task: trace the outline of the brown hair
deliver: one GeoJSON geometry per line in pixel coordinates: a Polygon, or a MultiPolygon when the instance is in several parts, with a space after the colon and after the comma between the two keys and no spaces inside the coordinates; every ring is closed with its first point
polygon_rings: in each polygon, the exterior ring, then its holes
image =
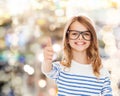
{"type": "Polygon", "coordinates": [[[63,48],[64,52],[62,62],[61,60],[61,64],[65,66],[66,67],[70,67],[71,65],[71,61],[73,57],[72,58],[72,53],[70,45],[68,44],[68,40],[67,33],[66,33],[73,22],[77,21],[84,25],[91,33],[92,34],[92,38],[91,43],[88,49],[87,50],[87,55],[91,62],[92,62],[92,66],[93,70],[95,76],[99,77],[100,73],[99,71],[100,71],[101,66],[102,66],[100,57],[98,47],[98,45],[96,33],[93,22],[92,23],[91,19],[85,16],[77,16],[75,17],[74,17],[71,19],[69,21],[66,25],[65,29],[64,29],[63,44],[63,48]]]}

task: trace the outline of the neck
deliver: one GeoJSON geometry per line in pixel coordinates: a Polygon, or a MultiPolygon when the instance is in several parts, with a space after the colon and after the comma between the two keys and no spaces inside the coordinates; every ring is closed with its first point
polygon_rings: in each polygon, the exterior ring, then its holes
{"type": "Polygon", "coordinates": [[[89,64],[90,62],[87,56],[86,51],[82,51],[84,52],[72,52],[73,54],[73,60],[74,60],[79,63],[84,64],[89,64]]]}

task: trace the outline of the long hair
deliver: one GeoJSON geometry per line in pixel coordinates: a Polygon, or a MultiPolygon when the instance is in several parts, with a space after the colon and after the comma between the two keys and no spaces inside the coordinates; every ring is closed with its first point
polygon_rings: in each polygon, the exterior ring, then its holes
{"type": "Polygon", "coordinates": [[[92,36],[92,40],[89,42],[91,42],[89,47],[87,49],[87,55],[90,60],[92,64],[93,72],[95,76],[99,77],[100,73],[100,69],[102,66],[100,57],[98,47],[97,37],[95,28],[93,23],[91,19],[85,16],[76,16],[72,18],[71,18],[66,25],[64,30],[63,41],[63,53],[64,51],[63,56],[61,63],[63,65],[66,67],[70,67],[71,65],[71,61],[73,57],[70,45],[68,43],[68,37],[67,32],[69,29],[72,23],[76,21],[80,22],[82,24],[91,32],[92,36]]]}

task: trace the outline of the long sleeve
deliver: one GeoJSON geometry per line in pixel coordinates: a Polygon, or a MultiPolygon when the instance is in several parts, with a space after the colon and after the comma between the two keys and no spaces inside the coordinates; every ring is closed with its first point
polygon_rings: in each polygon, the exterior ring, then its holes
{"type": "Polygon", "coordinates": [[[112,93],[111,83],[110,79],[110,75],[108,71],[104,71],[105,73],[104,84],[101,92],[102,96],[113,96],[112,93]]]}
{"type": "Polygon", "coordinates": [[[46,76],[52,79],[56,80],[58,77],[61,69],[60,64],[59,62],[54,62],[52,65],[52,70],[48,73],[44,73],[46,76]]]}

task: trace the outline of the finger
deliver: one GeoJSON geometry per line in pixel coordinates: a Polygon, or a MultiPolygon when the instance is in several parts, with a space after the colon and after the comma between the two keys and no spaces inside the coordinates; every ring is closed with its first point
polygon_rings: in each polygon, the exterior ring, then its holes
{"type": "Polygon", "coordinates": [[[50,37],[48,37],[47,42],[47,46],[52,47],[52,42],[50,37]]]}
{"type": "Polygon", "coordinates": [[[50,56],[52,58],[53,57],[53,53],[49,52],[50,53],[47,53],[43,56],[48,57],[50,56]]]}
{"type": "Polygon", "coordinates": [[[50,51],[44,51],[44,55],[45,57],[52,56],[53,56],[54,53],[50,51]]]}
{"type": "Polygon", "coordinates": [[[48,56],[44,58],[46,61],[50,61],[51,60],[52,62],[53,57],[52,56],[48,56]]]}
{"type": "Polygon", "coordinates": [[[46,56],[46,60],[52,60],[54,58],[51,56],[47,57],[46,56]]]}
{"type": "Polygon", "coordinates": [[[48,46],[45,50],[45,52],[53,52],[54,53],[53,49],[50,47],[49,49],[48,46]]]}

